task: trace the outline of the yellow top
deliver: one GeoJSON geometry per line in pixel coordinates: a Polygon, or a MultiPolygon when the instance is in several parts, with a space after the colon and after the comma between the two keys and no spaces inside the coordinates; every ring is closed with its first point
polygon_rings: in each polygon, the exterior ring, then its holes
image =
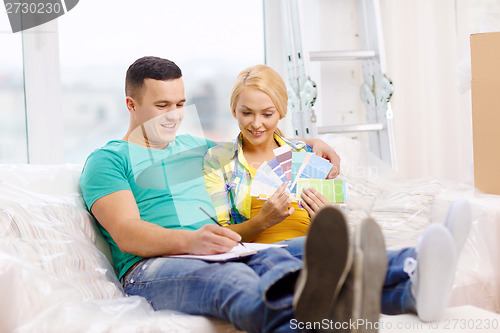
{"type": "MultiPolygon", "coordinates": [[[[310,219],[306,209],[298,209],[298,203],[295,201],[290,205],[296,209],[289,217],[277,224],[267,229],[258,235],[252,242],[265,243],[273,243],[301,236],[305,236],[310,224],[310,219]]],[[[264,202],[264,200],[260,200],[255,197],[251,197],[251,218],[255,217],[261,209],[264,202]]]]}
{"type": "MultiPolygon", "coordinates": [[[[306,210],[298,207],[297,201],[293,201],[291,205],[295,210],[289,217],[277,224],[267,229],[258,235],[252,242],[265,243],[273,243],[301,236],[305,236],[310,224],[310,217],[306,210]]],[[[257,199],[256,197],[251,197],[251,218],[255,217],[260,211],[265,201],[257,199]]],[[[247,163],[245,166],[250,172],[252,179],[255,177],[256,169],[251,167],[247,163]]]]}

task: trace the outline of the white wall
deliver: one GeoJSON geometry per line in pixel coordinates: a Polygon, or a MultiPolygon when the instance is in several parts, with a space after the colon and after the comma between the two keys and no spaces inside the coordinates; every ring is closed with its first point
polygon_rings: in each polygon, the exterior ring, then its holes
{"type": "MultiPolygon", "coordinates": [[[[394,94],[391,101],[394,112],[394,120],[398,167],[402,176],[412,178],[432,176],[470,184],[473,180],[472,137],[470,91],[463,87],[468,79],[458,75],[457,71],[467,72],[469,46],[468,41],[472,17],[470,11],[477,17],[491,9],[491,1],[487,0],[380,0],[387,59],[387,74],[394,82],[394,94]]],[[[319,45],[326,45],[327,49],[353,49],[358,44],[357,25],[355,0],[327,0],[299,1],[308,38],[304,40],[304,47],[314,51],[319,45]]],[[[360,78],[360,65],[344,63],[340,64],[313,64],[307,69],[320,88],[318,104],[324,125],[353,123],[364,117],[364,111],[359,109],[359,100],[357,88],[360,78]]],[[[276,50],[276,43],[283,43],[274,39],[280,24],[275,17],[268,17],[266,23],[269,30],[273,28],[277,31],[266,33],[268,48],[268,53],[276,50]]],[[[274,54],[268,57],[268,63],[286,75],[286,70],[274,54]]]]}

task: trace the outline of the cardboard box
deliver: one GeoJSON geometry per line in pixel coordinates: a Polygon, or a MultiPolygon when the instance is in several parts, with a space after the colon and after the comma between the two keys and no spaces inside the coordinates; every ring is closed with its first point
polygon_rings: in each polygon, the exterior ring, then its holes
{"type": "Polygon", "coordinates": [[[500,31],[490,33],[482,33],[471,35],[471,60],[472,80],[471,84],[472,96],[473,149],[474,153],[474,179],[475,187],[484,192],[492,194],[500,194],[500,31]]]}

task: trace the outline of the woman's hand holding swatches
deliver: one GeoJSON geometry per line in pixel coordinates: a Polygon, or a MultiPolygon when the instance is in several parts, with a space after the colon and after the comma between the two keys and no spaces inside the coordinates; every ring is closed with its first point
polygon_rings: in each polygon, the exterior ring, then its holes
{"type": "Polygon", "coordinates": [[[267,228],[272,226],[282,221],[288,217],[294,212],[294,208],[290,206],[292,202],[291,198],[289,194],[286,190],[287,183],[283,183],[263,205],[261,210],[258,215],[262,220],[266,224],[267,228]]]}
{"type": "Polygon", "coordinates": [[[300,203],[303,208],[307,211],[312,219],[315,214],[323,207],[326,205],[331,205],[328,199],[315,189],[312,188],[308,189],[304,189],[301,195],[302,199],[300,203]]]}

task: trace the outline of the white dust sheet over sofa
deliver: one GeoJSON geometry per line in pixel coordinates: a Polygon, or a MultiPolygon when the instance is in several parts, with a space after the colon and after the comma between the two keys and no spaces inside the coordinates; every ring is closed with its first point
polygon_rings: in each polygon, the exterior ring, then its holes
{"type": "MultiPolygon", "coordinates": [[[[232,326],[221,321],[166,311],[154,312],[143,298],[137,297],[124,297],[109,260],[109,250],[84,207],[77,183],[82,166],[74,165],[55,165],[49,166],[14,164],[0,164],[0,296],[0,332],[235,332],[232,326]]],[[[415,245],[417,238],[430,223],[441,223],[451,202],[457,198],[470,197],[473,209],[472,231],[460,259],[450,306],[469,304],[496,312],[500,311],[499,274],[500,251],[497,247],[499,217],[500,197],[478,193],[468,186],[432,179],[402,180],[386,165],[372,155],[358,143],[340,136],[327,135],[322,137],[334,147],[342,158],[342,177],[347,181],[347,203],[345,210],[351,225],[369,215],[375,218],[383,230],[388,248],[393,249],[415,245]]]]}
{"type": "Polygon", "coordinates": [[[466,198],[471,202],[473,218],[471,232],[461,253],[449,306],[472,305],[500,313],[500,249],[497,244],[500,237],[500,196],[483,194],[468,185],[432,178],[425,178],[408,180],[402,179],[385,163],[372,154],[358,142],[336,135],[324,135],[319,137],[330,143],[341,157],[341,177],[346,180],[347,203],[345,210],[351,224],[355,224],[367,216],[373,217],[382,228],[388,249],[396,249],[415,246],[418,238],[430,223],[442,223],[452,202],[460,198],[466,198]]]}

